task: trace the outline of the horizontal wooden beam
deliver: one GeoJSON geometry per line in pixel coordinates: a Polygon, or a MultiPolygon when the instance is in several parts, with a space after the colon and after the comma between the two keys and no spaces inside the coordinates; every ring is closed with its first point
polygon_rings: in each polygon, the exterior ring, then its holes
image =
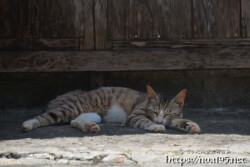
{"type": "Polygon", "coordinates": [[[26,52],[0,52],[0,72],[33,72],[78,71],[118,71],[141,70],[175,70],[198,69],[235,69],[250,68],[250,49],[246,48],[234,49],[235,48],[215,49],[202,48],[204,49],[152,49],[130,50],[102,51],[87,51],[83,52],[77,51],[48,51],[26,52]]]}
{"type": "Polygon", "coordinates": [[[195,48],[223,48],[242,47],[250,47],[250,39],[248,38],[243,39],[241,38],[237,38],[233,39],[206,39],[172,39],[165,41],[155,40],[154,42],[153,40],[149,41],[113,41],[113,49],[119,49],[138,48],[163,48],[168,49],[195,48]]]}
{"type": "Polygon", "coordinates": [[[50,51],[54,51],[58,50],[63,51],[75,51],[79,50],[80,46],[80,42],[79,44],[80,39],[78,38],[71,38],[67,39],[0,39],[0,51],[37,51],[41,50],[50,51]]]}

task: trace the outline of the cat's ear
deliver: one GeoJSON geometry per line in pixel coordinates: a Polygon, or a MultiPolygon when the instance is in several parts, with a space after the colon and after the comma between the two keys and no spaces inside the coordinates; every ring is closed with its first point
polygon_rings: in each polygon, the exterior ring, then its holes
{"type": "Polygon", "coordinates": [[[186,95],[187,89],[184,89],[182,90],[176,95],[174,99],[174,103],[180,104],[178,105],[180,106],[178,107],[183,108],[184,104],[184,102],[186,95]]]}
{"type": "Polygon", "coordinates": [[[146,86],[147,91],[148,99],[157,99],[158,98],[157,95],[151,86],[147,85],[146,86]]]}

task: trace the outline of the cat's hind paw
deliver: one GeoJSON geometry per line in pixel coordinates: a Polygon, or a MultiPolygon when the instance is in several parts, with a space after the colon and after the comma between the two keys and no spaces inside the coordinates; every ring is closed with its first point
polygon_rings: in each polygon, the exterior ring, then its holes
{"type": "Polygon", "coordinates": [[[27,124],[29,123],[24,122],[22,126],[23,130],[23,132],[28,132],[32,130],[33,129],[32,126],[33,128],[32,124],[27,124]]]}
{"type": "Polygon", "coordinates": [[[100,129],[99,125],[95,124],[97,123],[92,122],[90,123],[86,126],[86,128],[88,132],[91,132],[95,133],[100,131],[100,129]]]}
{"type": "Polygon", "coordinates": [[[100,131],[100,128],[96,123],[92,122],[86,122],[77,120],[73,120],[72,122],[71,120],[71,126],[75,128],[79,129],[84,132],[93,132],[95,133],[100,131]]]}
{"type": "Polygon", "coordinates": [[[145,130],[148,130],[154,132],[164,132],[165,130],[165,126],[163,125],[154,124],[150,126],[145,130]]]}
{"type": "Polygon", "coordinates": [[[34,129],[35,127],[36,129],[39,125],[39,121],[36,119],[30,119],[30,120],[23,122],[22,127],[23,128],[23,132],[28,132],[34,129]]]}
{"type": "Polygon", "coordinates": [[[186,122],[181,126],[185,128],[187,132],[191,133],[195,133],[196,134],[200,133],[201,130],[200,129],[199,125],[193,122],[189,121],[190,122],[186,122]]]}

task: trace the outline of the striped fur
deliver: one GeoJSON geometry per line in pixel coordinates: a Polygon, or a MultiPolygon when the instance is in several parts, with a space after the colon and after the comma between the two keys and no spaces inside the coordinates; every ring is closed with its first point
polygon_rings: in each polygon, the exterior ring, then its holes
{"type": "Polygon", "coordinates": [[[84,113],[96,113],[101,117],[103,121],[113,121],[120,120],[115,117],[125,116],[126,124],[131,127],[144,129],[150,131],[161,132],[165,131],[165,126],[167,126],[193,133],[199,133],[200,129],[198,125],[189,120],[179,119],[182,115],[182,110],[186,94],[186,90],[182,90],[177,96],[168,102],[164,102],[160,97],[151,87],[147,85],[147,93],[139,92],[131,89],[118,87],[104,87],[87,92],[79,90],[73,91],[60,96],[50,102],[46,110],[46,112],[38,116],[23,123],[23,130],[28,131],[43,126],[54,125],[62,123],[67,123],[71,122],[72,127],[80,129],[83,131],[97,132],[101,129],[95,122],[81,121],[80,118],[76,119],[79,115],[84,118],[84,113]],[[118,113],[118,110],[125,113],[126,114],[118,113]]]}

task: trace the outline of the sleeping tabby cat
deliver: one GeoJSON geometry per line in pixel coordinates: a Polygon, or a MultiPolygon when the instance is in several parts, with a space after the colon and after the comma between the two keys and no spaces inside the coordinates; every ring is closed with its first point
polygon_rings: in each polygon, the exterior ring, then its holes
{"type": "Polygon", "coordinates": [[[131,127],[144,129],[145,130],[156,132],[164,132],[166,127],[174,128],[180,130],[191,133],[199,133],[200,129],[198,125],[190,120],[182,119],[182,111],[186,94],[186,89],[179,92],[174,98],[169,101],[163,101],[159,95],[147,84],[147,93],[143,93],[131,89],[118,87],[104,87],[94,90],[86,92],[80,90],[72,91],[58,97],[50,102],[47,108],[46,112],[32,119],[28,120],[23,123],[23,130],[27,132],[39,127],[71,122],[71,126],[79,129],[85,132],[96,132],[100,131],[100,127],[98,125],[101,121],[109,123],[120,124],[125,124],[131,127]]]}

